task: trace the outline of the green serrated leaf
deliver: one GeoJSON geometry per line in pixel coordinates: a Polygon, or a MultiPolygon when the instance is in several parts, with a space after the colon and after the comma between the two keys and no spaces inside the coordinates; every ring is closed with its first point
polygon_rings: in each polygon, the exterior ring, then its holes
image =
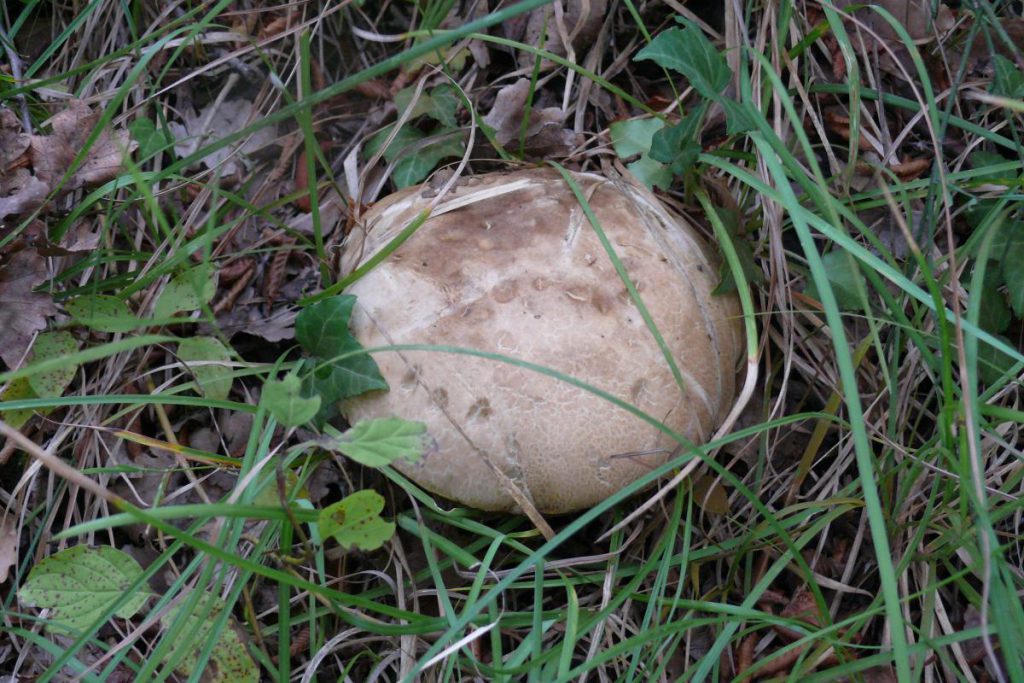
{"type": "MultiPolygon", "coordinates": [[[[36,395],[42,398],[50,398],[62,396],[64,391],[73,379],[78,367],[78,363],[70,363],[63,367],[35,374],[29,376],[29,381],[32,389],[36,395]]],[[[42,333],[38,336],[32,348],[34,363],[68,356],[78,351],[78,345],[71,333],[62,331],[42,333]]]]}
{"type": "Polygon", "coordinates": [[[382,496],[371,490],[360,490],[320,511],[318,518],[319,531],[323,538],[333,537],[338,544],[346,548],[355,547],[367,551],[379,548],[394,535],[395,523],[385,521],[379,517],[385,502],[382,496]]]}
{"type": "MultiPolygon", "coordinates": [[[[826,272],[840,309],[845,310],[856,310],[860,308],[860,299],[858,295],[858,280],[863,277],[855,261],[847,252],[840,250],[835,250],[821,256],[826,272]]],[[[807,295],[820,301],[820,295],[813,280],[808,282],[806,290],[807,295]]]]}
{"type": "Polygon", "coordinates": [[[287,427],[301,426],[312,420],[317,414],[321,405],[321,397],[317,395],[306,397],[302,396],[302,382],[297,376],[289,374],[279,380],[275,379],[268,380],[264,385],[260,402],[274,417],[278,422],[287,427]]]}
{"type": "MultiPolygon", "coordinates": [[[[83,632],[88,628],[126,592],[142,573],[142,569],[135,560],[125,553],[109,546],[103,546],[94,549],[84,545],[68,548],[44,559],[33,567],[26,582],[18,592],[19,599],[26,605],[51,609],[47,626],[50,630],[60,632],[74,631],[83,632]]],[[[130,618],[140,609],[151,593],[137,590],[116,613],[119,618],[130,618]]]]}
{"type": "Polygon", "coordinates": [[[218,338],[201,336],[180,340],[177,353],[180,359],[189,365],[202,395],[212,399],[225,400],[229,395],[233,380],[231,368],[224,365],[199,364],[192,366],[192,362],[203,361],[228,362],[231,358],[231,352],[218,338]]]}
{"type": "Polygon", "coordinates": [[[128,306],[119,298],[107,295],[84,295],[68,301],[65,305],[67,312],[80,324],[101,332],[119,333],[131,331],[145,323],[134,316],[128,306]]]}
{"type": "MultiPolygon", "coordinates": [[[[32,389],[28,377],[21,377],[10,381],[0,397],[0,406],[5,402],[39,398],[32,389]]],[[[0,416],[10,426],[15,429],[20,429],[32,416],[35,411],[26,409],[14,410],[5,410],[0,407],[0,416]]]]}
{"type": "Polygon", "coordinates": [[[190,678],[195,673],[201,673],[201,680],[207,683],[257,683],[260,677],[259,668],[248,652],[240,627],[234,617],[228,617],[227,625],[218,635],[209,660],[200,670],[198,657],[210,638],[214,637],[214,627],[219,615],[226,608],[222,601],[208,594],[202,596],[197,604],[187,614],[183,613],[184,604],[179,604],[167,612],[160,620],[165,628],[180,619],[186,620],[185,626],[164,659],[186,678],[190,678]]]}
{"type": "Polygon", "coordinates": [[[181,311],[193,311],[208,303],[214,296],[217,284],[208,267],[204,266],[199,266],[181,273],[171,279],[164,288],[154,306],[153,318],[157,320],[164,320],[181,311]]]}
{"type": "Polygon", "coordinates": [[[688,23],[682,28],[669,28],[659,34],[637,54],[636,60],[651,60],[665,68],[673,70],[685,76],[695,90],[707,99],[716,100],[731,78],[731,72],[725,59],[697,26],[688,23]]]}
{"type": "Polygon", "coordinates": [[[420,458],[424,452],[427,440],[426,426],[422,423],[404,420],[396,417],[362,420],[344,433],[338,435],[331,445],[355,461],[370,467],[381,467],[401,458],[413,463],[420,458]]]}

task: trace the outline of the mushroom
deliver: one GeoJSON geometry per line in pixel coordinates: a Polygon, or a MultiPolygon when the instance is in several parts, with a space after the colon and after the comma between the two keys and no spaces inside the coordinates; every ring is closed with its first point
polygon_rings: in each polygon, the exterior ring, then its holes
{"type": "MultiPolygon", "coordinates": [[[[358,298],[350,323],[353,334],[368,348],[423,343],[484,352],[491,356],[429,350],[381,351],[374,356],[391,389],[347,400],[342,407],[350,421],[393,415],[425,422],[433,445],[420,461],[395,465],[408,477],[435,493],[482,510],[517,511],[524,498],[542,513],[563,513],[592,506],[666,461],[678,444],[653,425],[603,397],[557,377],[503,359],[509,358],[548,368],[617,397],[694,442],[705,440],[731,405],[743,343],[741,315],[736,295],[712,295],[718,281],[716,259],[693,228],[642,187],[592,174],[572,173],[673,358],[681,383],[569,184],[553,169],[532,169],[462,178],[410,238],[346,290],[358,298]]],[[[432,202],[435,192],[425,185],[402,190],[377,202],[346,242],[341,268],[349,273],[385,247],[432,202]]]]}

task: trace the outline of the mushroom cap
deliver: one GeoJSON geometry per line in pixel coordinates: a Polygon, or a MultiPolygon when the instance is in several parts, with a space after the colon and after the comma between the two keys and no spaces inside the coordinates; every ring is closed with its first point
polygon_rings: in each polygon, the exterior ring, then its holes
{"type": "MultiPolygon", "coordinates": [[[[642,187],[592,174],[573,174],[681,371],[684,387],[678,385],[665,357],[567,182],[553,169],[532,169],[463,178],[408,240],[346,291],[358,297],[350,323],[353,334],[368,348],[410,343],[442,345],[498,354],[553,369],[622,399],[694,442],[702,444],[731,405],[743,343],[742,320],[736,295],[711,295],[718,281],[716,260],[695,230],[642,187]]],[[[652,425],[602,397],[560,379],[496,359],[441,351],[386,351],[374,356],[391,389],[347,400],[342,406],[350,421],[394,415],[426,423],[433,445],[419,462],[395,465],[407,476],[437,494],[483,510],[517,510],[508,479],[543,513],[563,513],[592,506],[666,461],[677,444],[652,425]]],[[[341,267],[349,272],[383,248],[433,200],[434,192],[423,185],[392,194],[375,204],[348,240],[341,267]]]]}

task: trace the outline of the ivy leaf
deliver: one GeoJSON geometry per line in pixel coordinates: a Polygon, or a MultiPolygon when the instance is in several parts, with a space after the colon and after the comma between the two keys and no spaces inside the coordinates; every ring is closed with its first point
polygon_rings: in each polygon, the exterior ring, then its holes
{"type": "Polygon", "coordinates": [[[609,127],[613,148],[618,156],[624,160],[640,154],[638,159],[627,164],[627,168],[649,189],[657,186],[666,190],[672,182],[672,170],[667,166],[651,158],[650,153],[654,135],[665,126],[659,119],[649,118],[613,122],[609,127]]]}
{"type": "Polygon", "coordinates": [[[364,347],[349,333],[348,324],[356,298],[351,295],[339,295],[317,303],[301,311],[295,321],[296,338],[305,351],[314,357],[316,366],[309,380],[312,390],[321,396],[324,405],[372,390],[387,390],[388,385],[375,362],[367,353],[338,358],[346,354],[361,351],[364,347]]]}
{"type": "Polygon", "coordinates": [[[302,397],[302,382],[296,375],[290,374],[280,379],[271,379],[264,384],[260,402],[275,418],[278,422],[287,427],[293,427],[305,424],[312,420],[317,414],[321,405],[321,397],[317,395],[306,397],[302,397]]]}
{"type": "Polygon", "coordinates": [[[323,537],[333,537],[335,541],[345,548],[355,547],[367,551],[378,549],[394,535],[395,523],[384,521],[380,516],[385,502],[382,496],[371,490],[360,490],[320,511],[318,518],[319,531],[323,537]]]}
{"type": "Polygon", "coordinates": [[[153,313],[153,319],[162,320],[172,317],[175,313],[182,311],[193,311],[208,303],[214,296],[217,286],[216,279],[212,276],[209,266],[198,266],[178,274],[169,281],[161,293],[154,306],[153,313]]]}
{"type": "Polygon", "coordinates": [[[437,165],[445,158],[461,156],[465,150],[461,134],[455,135],[456,131],[449,129],[439,128],[432,135],[432,140],[401,159],[396,164],[391,178],[399,189],[414,185],[424,180],[437,165]]]}
{"type": "Polygon", "coordinates": [[[652,159],[668,164],[674,174],[683,175],[694,166],[702,150],[699,140],[700,130],[706,107],[700,106],[681,119],[675,126],[659,128],[652,136],[649,155],[652,159]]]}
{"type": "Polygon", "coordinates": [[[189,679],[198,670],[202,673],[201,680],[208,683],[258,683],[260,676],[259,668],[249,654],[239,626],[233,617],[229,617],[226,626],[217,635],[213,631],[220,614],[225,608],[224,603],[212,595],[204,594],[188,613],[183,613],[188,603],[178,604],[160,619],[165,629],[179,619],[184,619],[186,623],[181,636],[175,640],[163,661],[174,663],[176,671],[189,679]],[[199,656],[211,637],[217,638],[208,662],[200,669],[199,656]]]}
{"type": "MultiPolygon", "coordinates": [[[[33,567],[26,582],[18,592],[19,599],[26,605],[50,609],[48,628],[53,631],[63,632],[72,631],[82,632],[95,623],[97,619],[125,594],[142,573],[142,569],[135,560],[125,553],[109,546],[103,546],[94,549],[84,545],[78,545],[66,549],[44,559],[33,567]]],[[[119,618],[130,618],[139,610],[150,594],[143,591],[136,591],[115,613],[119,618]]]]}
{"type": "Polygon", "coordinates": [[[331,428],[326,429],[333,438],[325,446],[331,449],[340,451],[360,464],[371,467],[381,467],[401,458],[413,463],[422,456],[427,444],[426,426],[422,423],[409,421],[394,417],[362,420],[342,434],[331,428]]]}
{"type": "MultiPolygon", "coordinates": [[[[62,396],[64,391],[73,379],[78,367],[78,363],[70,363],[62,367],[29,376],[29,383],[34,393],[41,398],[52,398],[62,396]]],[[[33,362],[39,362],[68,356],[78,351],[78,346],[73,336],[67,331],[40,333],[32,346],[33,362]]]]}
{"type": "MultiPolygon", "coordinates": [[[[233,379],[231,368],[225,365],[211,364],[190,366],[201,394],[211,399],[225,400],[229,395],[233,379]]],[[[213,361],[226,362],[231,359],[231,352],[218,338],[201,336],[180,340],[177,355],[187,364],[192,361],[213,361]]]]}
{"type": "Polygon", "coordinates": [[[127,305],[119,298],[107,295],[84,295],[71,300],[65,303],[65,308],[75,321],[80,324],[100,332],[118,333],[131,331],[143,324],[131,311],[127,305]]]}
{"type": "MultiPolygon", "coordinates": [[[[423,115],[429,116],[448,128],[455,128],[458,124],[456,115],[460,102],[455,89],[450,83],[444,83],[432,89],[428,93],[422,94],[413,107],[410,117],[415,117],[423,115]]],[[[416,88],[412,85],[395,93],[394,102],[400,113],[404,113],[409,106],[416,88]]]]}
{"type": "Polygon", "coordinates": [[[729,81],[732,74],[725,59],[697,26],[688,23],[682,28],[670,28],[660,33],[636,55],[636,60],[651,60],[663,67],[678,72],[685,76],[696,91],[709,100],[717,100],[729,81]]]}

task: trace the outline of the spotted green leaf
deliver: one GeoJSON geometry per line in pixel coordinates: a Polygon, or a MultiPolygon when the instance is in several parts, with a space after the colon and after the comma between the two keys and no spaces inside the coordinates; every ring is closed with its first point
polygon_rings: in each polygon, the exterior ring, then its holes
{"type": "Polygon", "coordinates": [[[234,617],[228,617],[226,626],[218,633],[214,631],[219,616],[226,607],[222,601],[205,593],[194,606],[182,602],[162,617],[161,622],[166,629],[181,618],[187,622],[164,659],[172,664],[179,673],[188,678],[198,671],[203,675],[197,679],[209,683],[258,683],[260,670],[247,650],[241,629],[234,617]],[[211,638],[216,638],[209,660],[200,668],[199,656],[211,638]]]}
{"type": "Polygon", "coordinates": [[[231,352],[218,338],[202,336],[183,339],[179,344],[177,354],[188,365],[197,382],[201,394],[209,398],[223,400],[228,397],[232,383],[232,369],[226,365],[209,363],[214,362],[225,363],[231,359],[231,352]]]}
{"type": "MultiPolygon", "coordinates": [[[[73,362],[69,362],[64,365],[55,369],[30,375],[29,380],[32,389],[36,395],[42,398],[50,398],[62,396],[64,391],[73,379],[79,365],[73,362]]],[[[65,357],[75,353],[78,349],[77,343],[72,335],[67,331],[41,333],[37,338],[32,348],[33,355],[32,362],[40,362],[65,357]]]]}
{"type": "Polygon", "coordinates": [[[193,311],[208,303],[213,297],[216,291],[216,281],[212,276],[210,269],[204,266],[199,266],[183,272],[173,277],[167,284],[162,291],[154,306],[153,317],[157,320],[164,320],[181,311],[193,311]]]}
{"type": "MultiPolygon", "coordinates": [[[[65,549],[42,560],[33,567],[26,582],[17,593],[24,605],[50,609],[47,626],[52,632],[84,631],[95,624],[98,619],[129,591],[143,571],[137,562],[124,552],[108,546],[92,548],[81,544],[65,549]]],[[[139,610],[151,593],[136,588],[114,614],[122,618],[129,618],[139,610]]]]}
{"type": "Polygon", "coordinates": [[[65,305],[66,310],[78,323],[100,332],[107,332],[114,333],[131,331],[143,324],[131,311],[127,305],[119,298],[107,295],[84,295],[68,301],[65,305]]]}

